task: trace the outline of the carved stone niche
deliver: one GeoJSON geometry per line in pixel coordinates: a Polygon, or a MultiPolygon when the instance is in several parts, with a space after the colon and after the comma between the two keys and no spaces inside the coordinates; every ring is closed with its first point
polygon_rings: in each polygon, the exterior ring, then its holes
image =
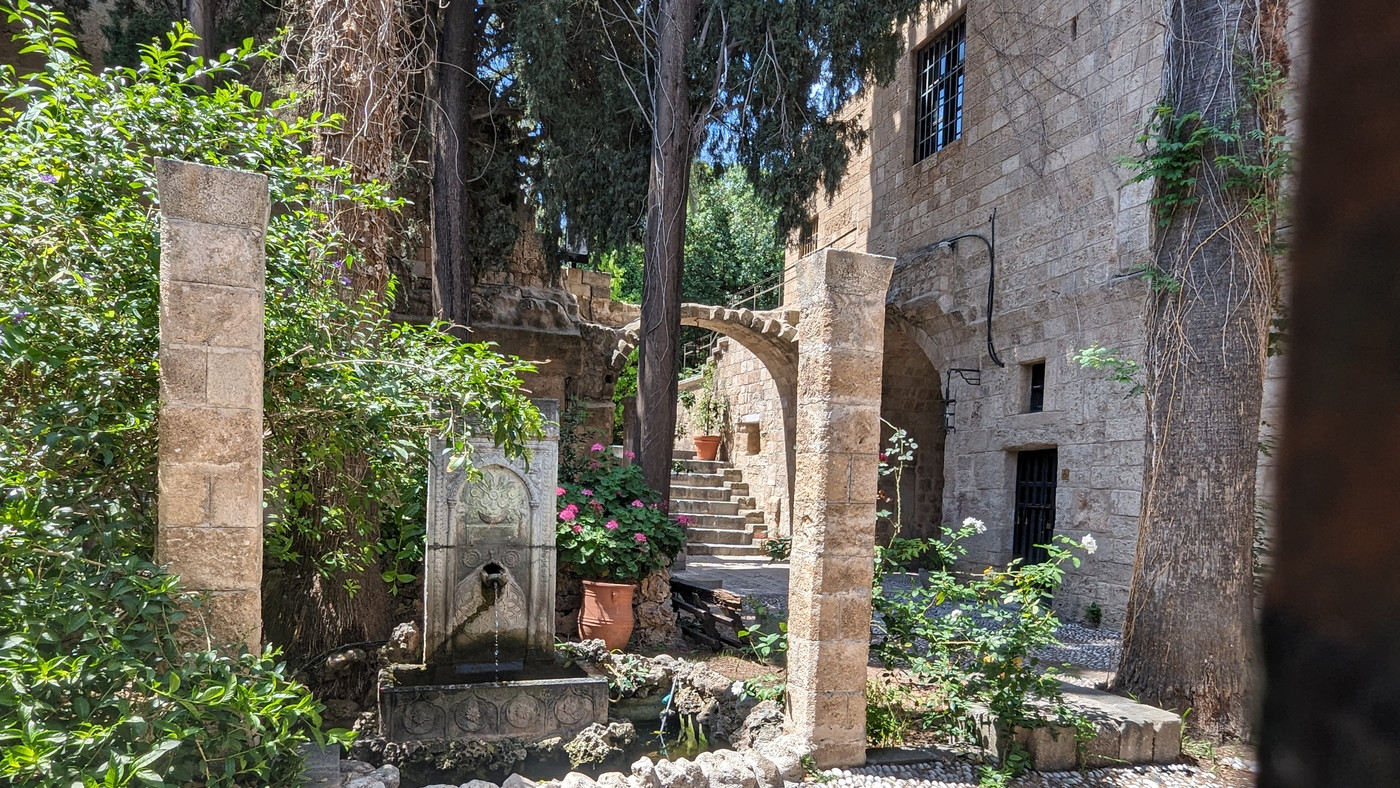
{"type": "Polygon", "coordinates": [[[450,469],[451,450],[442,440],[433,440],[428,492],[427,535],[424,586],[425,612],[424,662],[428,664],[458,666],[466,673],[476,672],[471,666],[499,665],[504,670],[518,670],[525,663],[552,660],[555,574],[555,518],[558,456],[557,430],[558,406],[552,399],[536,402],[552,431],[544,439],[529,443],[530,462],[509,458],[487,440],[472,440],[472,463],[481,475],[471,480],[463,469],[450,469]]]}

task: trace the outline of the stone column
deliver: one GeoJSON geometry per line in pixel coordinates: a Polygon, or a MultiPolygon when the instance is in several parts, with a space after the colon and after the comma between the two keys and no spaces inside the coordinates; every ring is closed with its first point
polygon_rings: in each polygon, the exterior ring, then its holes
{"type": "Polygon", "coordinates": [[[157,158],[156,165],[161,215],[159,479],[157,561],[180,577],[185,591],[206,592],[208,600],[193,628],[203,628],[216,645],[246,644],[251,651],[261,649],[263,371],[265,235],[270,209],[267,182],[263,175],[157,158]]]}
{"type": "Polygon", "coordinates": [[[798,297],[802,316],[799,339],[793,540],[790,566],[788,679],[789,731],[808,745],[820,767],[861,765],[865,760],[865,686],[869,644],[880,430],[879,425],[885,300],[894,259],[827,249],[801,261],[798,297]]]}

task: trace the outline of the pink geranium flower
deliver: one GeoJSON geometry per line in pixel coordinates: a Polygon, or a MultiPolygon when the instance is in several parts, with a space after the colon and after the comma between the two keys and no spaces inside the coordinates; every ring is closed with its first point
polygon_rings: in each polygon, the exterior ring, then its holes
{"type": "Polygon", "coordinates": [[[594,452],[600,452],[605,449],[604,445],[600,443],[596,443],[590,448],[594,452]]]}
{"type": "Polygon", "coordinates": [[[619,523],[615,520],[609,520],[604,526],[609,530],[615,530],[619,528],[619,523]]]}
{"type": "Polygon", "coordinates": [[[634,539],[639,543],[644,543],[648,541],[646,535],[640,532],[634,533],[634,539]]]}
{"type": "Polygon", "coordinates": [[[624,457],[629,460],[634,459],[636,457],[635,453],[629,450],[624,452],[624,457]]]}
{"type": "Polygon", "coordinates": [[[582,532],[583,528],[580,524],[576,524],[572,527],[572,531],[577,534],[582,532]]]}
{"type": "Polygon", "coordinates": [[[601,514],[604,508],[602,503],[596,499],[589,502],[594,511],[601,514]]]}
{"type": "Polygon", "coordinates": [[[585,488],[580,491],[584,496],[589,497],[593,496],[594,492],[590,489],[585,488]]]}
{"type": "Polygon", "coordinates": [[[565,488],[561,487],[556,487],[556,495],[563,497],[566,493],[565,488]]]}
{"type": "Polygon", "coordinates": [[[566,521],[571,521],[575,519],[577,515],[577,509],[574,504],[570,504],[559,513],[559,519],[566,521]]]}
{"type": "Polygon", "coordinates": [[[688,516],[684,515],[678,515],[676,518],[677,522],[683,525],[690,525],[691,520],[688,516]]]}
{"type": "Polygon", "coordinates": [[[645,504],[638,499],[634,499],[631,504],[632,507],[637,508],[644,508],[645,504]]]}

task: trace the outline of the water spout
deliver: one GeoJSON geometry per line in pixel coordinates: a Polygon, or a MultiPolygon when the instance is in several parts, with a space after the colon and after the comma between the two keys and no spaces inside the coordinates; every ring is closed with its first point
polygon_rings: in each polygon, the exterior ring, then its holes
{"type": "Polygon", "coordinates": [[[490,589],[493,593],[492,595],[493,605],[498,598],[500,590],[505,584],[505,570],[497,564],[493,562],[482,567],[480,574],[483,588],[490,589]]]}

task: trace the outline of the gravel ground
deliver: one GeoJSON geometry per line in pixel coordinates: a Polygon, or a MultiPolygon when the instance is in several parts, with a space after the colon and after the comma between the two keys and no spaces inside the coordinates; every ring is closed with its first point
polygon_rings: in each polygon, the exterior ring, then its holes
{"type": "MultiPolygon", "coordinates": [[[[1017,788],[1175,788],[1226,788],[1240,783],[1185,764],[1096,769],[1079,772],[1028,773],[1010,783],[1017,788]]],[[[965,763],[932,762],[909,765],[887,766],[870,766],[847,770],[831,770],[825,773],[832,780],[823,783],[830,788],[947,788],[978,785],[973,765],[965,763]]]]}

